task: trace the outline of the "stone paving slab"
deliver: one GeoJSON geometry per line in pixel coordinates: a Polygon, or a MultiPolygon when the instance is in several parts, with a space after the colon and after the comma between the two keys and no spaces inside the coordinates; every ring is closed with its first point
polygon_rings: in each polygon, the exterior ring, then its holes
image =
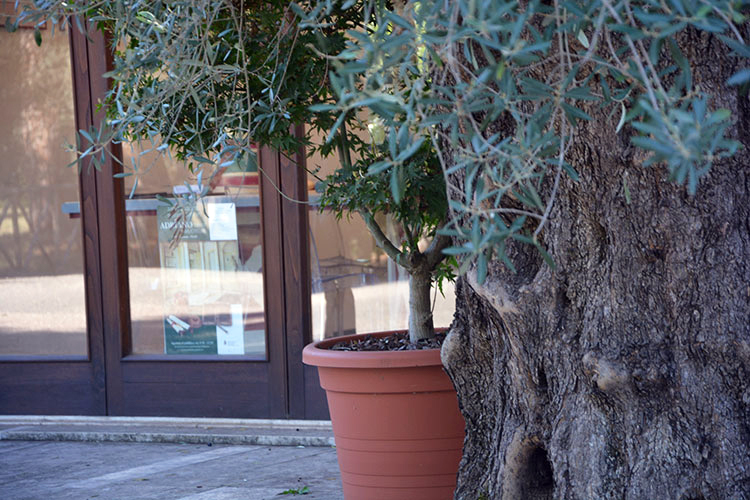
{"type": "Polygon", "coordinates": [[[237,446],[153,443],[0,441],[0,498],[7,500],[94,500],[281,500],[289,498],[303,498],[307,500],[343,500],[340,477],[334,448],[328,447],[311,447],[237,446]],[[309,488],[309,495],[280,495],[286,490],[309,488]]]}

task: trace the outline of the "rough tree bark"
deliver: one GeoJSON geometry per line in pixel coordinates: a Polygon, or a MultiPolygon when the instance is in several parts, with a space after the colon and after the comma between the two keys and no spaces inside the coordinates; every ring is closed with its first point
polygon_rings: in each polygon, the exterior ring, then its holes
{"type": "Polygon", "coordinates": [[[627,129],[615,134],[616,118],[591,123],[580,132],[570,158],[582,177],[577,183],[566,179],[559,192],[552,218],[543,232],[543,242],[558,266],[553,272],[530,247],[512,247],[511,256],[519,269],[516,275],[495,264],[482,287],[470,273],[458,283],[456,319],[443,349],[443,360],[455,384],[468,427],[456,499],[670,499],[681,500],[750,498],[750,156],[750,101],[723,83],[738,67],[715,37],[689,34],[679,42],[696,66],[696,82],[714,97],[712,106],[730,108],[736,118],[735,136],[747,148],[730,161],[715,165],[692,198],[684,188],[667,181],[664,168],[640,166],[643,156],[630,145],[627,129]],[[627,204],[622,179],[626,178],[632,201],[627,204]]]}

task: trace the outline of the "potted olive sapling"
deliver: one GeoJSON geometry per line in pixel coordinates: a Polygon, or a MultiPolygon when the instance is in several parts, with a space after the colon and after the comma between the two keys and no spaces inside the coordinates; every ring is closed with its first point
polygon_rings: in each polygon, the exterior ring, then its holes
{"type": "MultiPolygon", "coordinates": [[[[330,338],[305,347],[302,361],[318,367],[321,386],[326,390],[346,500],[437,500],[453,498],[464,435],[464,422],[458,407],[455,391],[441,364],[439,342],[432,320],[431,286],[453,276],[455,260],[444,253],[452,240],[442,232],[449,213],[443,169],[429,136],[417,132],[404,122],[401,104],[413,90],[408,75],[404,83],[389,77],[386,53],[366,61],[357,56],[363,53],[350,43],[352,39],[386,42],[394,33],[392,22],[386,21],[388,11],[372,12],[360,31],[350,32],[349,45],[333,59],[327,82],[336,101],[317,103],[310,108],[317,114],[317,131],[328,138],[319,149],[322,154],[338,152],[339,165],[335,172],[319,182],[321,208],[340,216],[360,215],[379,247],[409,274],[409,309],[408,332],[330,338]],[[372,96],[352,103],[341,90],[360,83],[372,89],[372,96]],[[389,239],[379,222],[388,216],[398,228],[398,239],[389,239]],[[373,69],[385,77],[370,84],[373,69]],[[365,128],[369,131],[370,141],[360,139],[365,128]],[[367,128],[359,118],[369,116],[367,128]]],[[[402,42],[390,50],[411,51],[417,59],[418,51],[402,42]]],[[[303,24],[324,29],[327,23],[316,23],[313,12],[303,24]]]]}
{"type": "Polygon", "coordinates": [[[381,120],[374,118],[370,123],[373,145],[355,149],[349,146],[356,140],[343,124],[332,139],[338,143],[340,167],[320,184],[322,209],[331,209],[339,216],[355,213],[360,215],[380,248],[409,274],[409,332],[331,338],[307,346],[302,354],[304,362],[318,367],[320,381],[327,394],[346,499],[452,499],[464,436],[464,423],[458,408],[454,389],[441,364],[439,346],[432,319],[431,286],[442,279],[452,277],[453,263],[443,252],[451,240],[440,233],[448,212],[444,179],[440,165],[428,140],[413,139],[405,128],[392,127],[387,140],[378,144],[383,133],[381,120]],[[382,216],[391,217],[402,236],[399,241],[389,240],[378,221],[382,216]],[[399,150],[408,152],[409,160],[392,165],[387,158],[398,158],[399,150]]]}

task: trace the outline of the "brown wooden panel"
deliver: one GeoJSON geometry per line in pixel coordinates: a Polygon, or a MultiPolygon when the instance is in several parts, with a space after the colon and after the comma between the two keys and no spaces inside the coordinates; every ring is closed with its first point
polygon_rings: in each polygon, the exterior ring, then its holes
{"type": "Polygon", "coordinates": [[[254,418],[267,418],[270,410],[267,390],[253,390],[256,386],[246,382],[236,383],[222,383],[226,389],[216,393],[216,382],[207,377],[204,381],[185,384],[174,384],[173,382],[144,384],[124,384],[124,395],[123,406],[126,410],[122,415],[162,416],[188,415],[194,417],[254,418]]]}
{"type": "Polygon", "coordinates": [[[57,381],[64,384],[71,384],[86,377],[90,374],[89,362],[44,362],[38,361],[33,363],[25,362],[10,362],[4,363],[3,370],[0,370],[0,385],[4,386],[9,385],[16,385],[28,383],[42,384],[51,380],[57,381]]]}
{"type": "Polygon", "coordinates": [[[7,415],[103,415],[101,404],[91,397],[91,391],[89,386],[78,381],[67,383],[55,380],[55,372],[47,372],[47,379],[38,383],[28,383],[4,386],[0,392],[0,414],[7,415]]]}
{"type": "Polygon", "coordinates": [[[304,374],[305,418],[316,420],[329,420],[330,416],[325,392],[320,385],[317,369],[318,368],[304,365],[304,374]]]}
{"type": "Polygon", "coordinates": [[[121,415],[257,418],[268,418],[272,413],[271,395],[267,389],[269,379],[270,363],[252,363],[192,362],[181,361],[167,362],[139,362],[122,362],[122,388],[121,415]]]}
{"type": "Polygon", "coordinates": [[[91,387],[91,366],[89,362],[67,363],[34,362],[36,363],[3,363],[0,367],[0,414],[103,415],[103,398],[93,397],[91,387]]]}
{"type": "Polygon", "coordinates": [[[42,356],[38,355],[2,355],[0,358],[0,363],[22,363],[26,362],[43,363],[47,363],[51,362],[56,363],[62,363],[66,362],[70,363],[81,362],[88,362],[89,358],[88,355],[84,356],[78,355],[63,355],[59,356],[55,355],[46,355],[42,356]]]}
{"type": "Polygon", "coordinates": [[[163,362],[124,362],[122,368],[122,379],[124,383],[166,383],[170,381],[176,385],[189,384],[209,380],[220,381],[220,383],[258,385],[264,386],[269,375],[269,365],[245,363],[238,365],[234,363],[210,362],[203,362],[199,363],[179,361],[169,363],[163,362]]]}

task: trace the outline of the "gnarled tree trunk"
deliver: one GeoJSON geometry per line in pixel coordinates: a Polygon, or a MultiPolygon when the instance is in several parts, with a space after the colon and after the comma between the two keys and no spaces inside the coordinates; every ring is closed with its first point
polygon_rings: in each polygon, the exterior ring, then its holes
{"type": "MultiPolygon", "coordinates": [[[[627,129],[615,134],[616,118],[595,121],[581,129],[569,158],[582,177],[576,182],[566,179],[559,192],[552,216],[543,232],[544,244],[558,266],[555,271],[546,266],[533,248],[515,245],[509,252],[519,271],[515,274],[496,264],[481,287],[471,273],[459,281],[456,319],[443,349],[443,359],[456,386],[468,429],[456,498],[461,500],[580,499],[750,499],[750,159],[746,148],[733,159],[714,166],[691,198],[683,187],[667,182],[664,168],[640,166],[643,156],[630,145],[627,129]],[[624,181],[631,195],[627,203],[624,181]]],[[[710,105],[731,109],[736,117],[736,138],[750,147],[750,104],[747,97],[723,84],[738,67],[716,39],[706,35],[679,42],[699,70],[695,81],[715,98],[710,105]]]]}

